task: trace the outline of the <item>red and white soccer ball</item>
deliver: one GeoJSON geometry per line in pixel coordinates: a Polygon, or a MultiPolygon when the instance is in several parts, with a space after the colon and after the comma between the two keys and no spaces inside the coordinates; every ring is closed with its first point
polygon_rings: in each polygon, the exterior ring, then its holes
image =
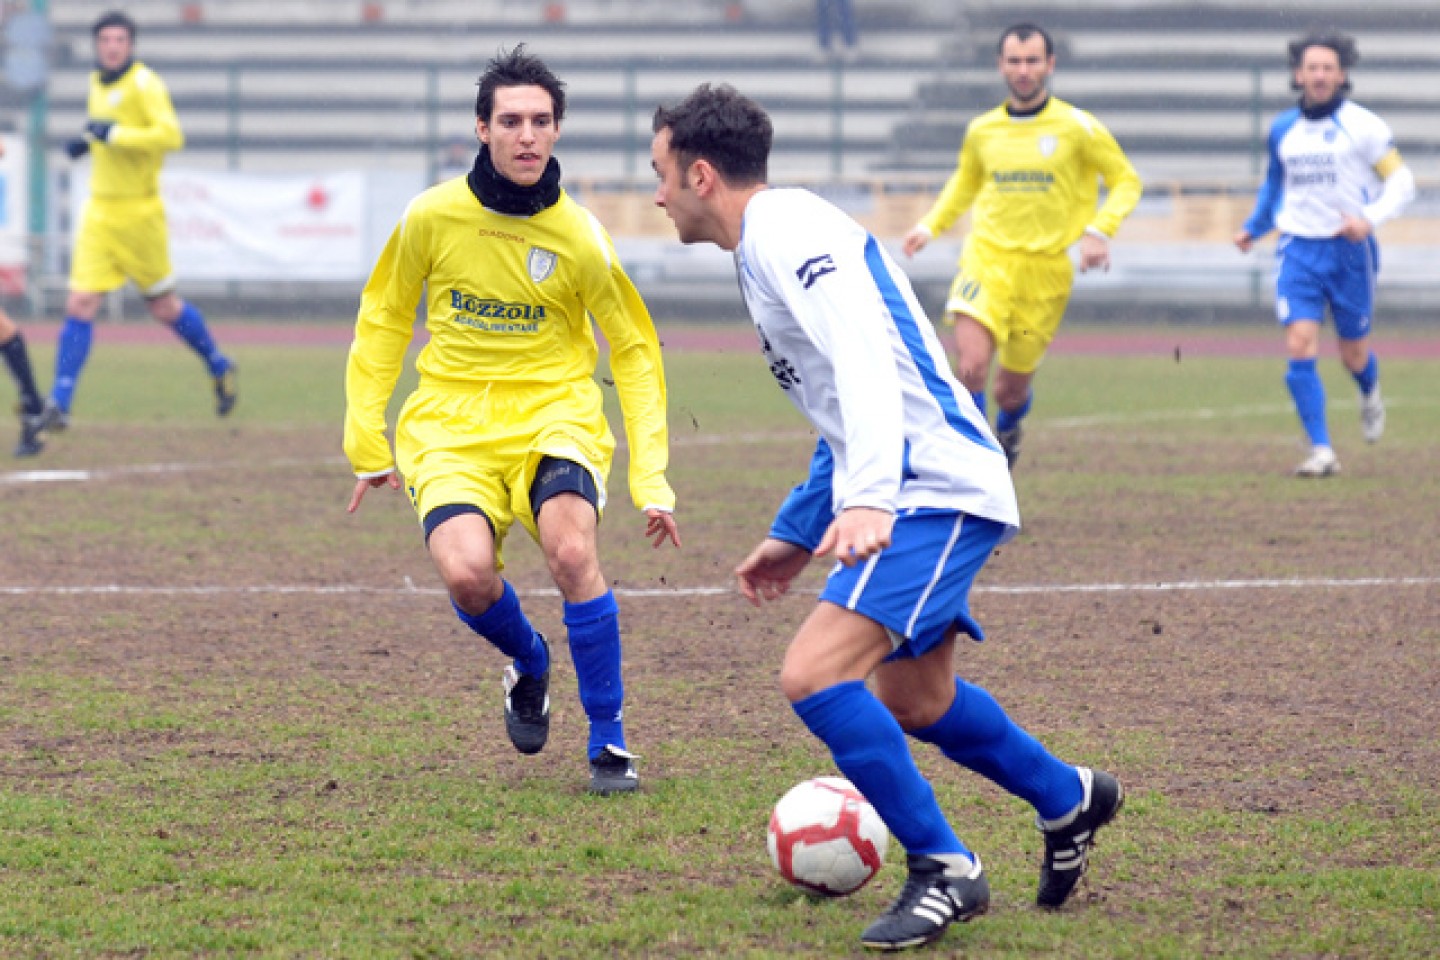
{"type": "Polygon", "coordinates": [[[889,832],[874,808],[848,780],[838,777],[819,777],[802,782],[787,792],[775,806],[769,824],[767,846],[773,863],[785,879],[806,891],[827,896],[845,896],[858,890],[880,870],[888,846],[889,832]]]}

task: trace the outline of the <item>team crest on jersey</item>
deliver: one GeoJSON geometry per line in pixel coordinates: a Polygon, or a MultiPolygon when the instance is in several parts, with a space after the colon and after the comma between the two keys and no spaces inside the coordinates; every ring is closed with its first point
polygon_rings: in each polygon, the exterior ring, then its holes
{"type": "Polygon", "coordinates": [[[1039,152],[1042,156],[1047,158],[1052,156],[1055,152],[1058,146],[1058,140],[1056,136],[1052,135],[1044,135],[1038,138],[1037,144],[1039,152]]]}
{"type": "Polygon", "coordinates": [[[532,280],[538,283],[543,281],[552,276],[559,258],[555,252],[539,247],[533,247],[529,250],[527,262],[528,270],[532,280]]]}

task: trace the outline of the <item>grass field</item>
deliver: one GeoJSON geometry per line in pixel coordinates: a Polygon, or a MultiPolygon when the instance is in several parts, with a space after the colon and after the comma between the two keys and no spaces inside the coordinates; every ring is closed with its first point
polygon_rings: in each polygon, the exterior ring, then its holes
{"type": "MultiPolygon", "coordinates": [[[[723,588],[807,462],[813,438],[751,353],[671,354],[672,459],[684,549],[651,550],[616,464],[601,556],[622,601],[631,746],[642,755],[640,796],[604,799],[585,796],[584,729],[568,658],[559,645],[551,743],[539,758],[516,756],[502,732],[498,657],[465,633],[448,609],[404,498],[377,490],[354,518],[343,513],[352,482],[339,452],[344,348],[241,346],[242,401],[232,421],[216,422],[200,365],[181,349],[100,342],[81,388],[74,425],[36,462],[0,463],[0,957],[237,955],[331,957],[770,957],[859,955],[858,933],[899,888],[904,853],[895,846],[877,881],[847,900],[813,901],[782,884],[764,854],[768,809],[793,782],[834,769],[786,706],[774,682],[785,643],[808,609],[823,570],[807,573],[805,593],[758,612],[723,588]],[[69,472],[37,483],[17,469],[69,472]]],[[[1075,902],[1056,914],[1032,906],[1040,843],[1026,806],[923,748],[916,753],[963,838],[984,857],[995,894],[990,915],[950,932],[929,954],[999,957],[1413,957],[1435,955],[1440,894],[1440,381],[1435,360],[1384,360],[1390,431],[1374,448],[1360,442],[1354,390],[1332,359],[1324,364],[1342,478],[1304,483],[1285,476],[1303,452],[1277,359],[1165,354],[1147,357],[1054,356],[1045,367],[1017,481],[1026,528],[983,573],[973,606],[991,639],[961,651],[956,664],[1063,757],[1116,771],[1130,792],[1124,815],[1103,836],[1075,902]]],[[[559,607],[534,547],[520,534],[507,544],[508,573],[541,630],[563,638],[559,607]]]]}

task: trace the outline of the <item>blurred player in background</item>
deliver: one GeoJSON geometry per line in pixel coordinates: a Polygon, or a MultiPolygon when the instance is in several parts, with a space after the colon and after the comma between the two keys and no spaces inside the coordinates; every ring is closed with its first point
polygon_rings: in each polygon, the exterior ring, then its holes
{"type": "Polygon", "coordinates": [[[513,660],[504,675],[506,729],[517,751],[540,752],[549,733],[550,648],[526,617],[511,585],[502,578],[501,544],[515,519],[538,541],[564,602],[564,616],[582,704],[589,720],[590,790],[603,794],[634,791],[639,777],[624,734],[619,609],[598,564],[597,532],[615,441],[604,416],[601,392],[593,377],[599,355],[590,317],[606,336],[630,446],[630,490],[656,548],[667,539],[679,546],[672,491],[665,477],[668,455],[665,384],[658,339],[648,312],[617,259],[611,240],[596,219],[561,190],[559,163],[551,156],[565,110],[564,84],[522,46],[491,61],[479,81],[475,127],[482,146],[469,174],[435,186],[413,199],[378,261],[364,291],[348,367],[344,448],[358,477],[348,509],[355,511],[369,487],[407,485],[430,551],[461,622],[513,660]],[[416,360],[421,382],[398,416],[394,459],[386,439],[386,409],[407,350],[422,289],[428,289],[426,324],[431,338],[416,360]]]}
{"type": "Polygon", "coordinates": [[[1292,85],[1301,92],[1299,105],[1278,116],[1268,135],[1269,165],[1253,212],[1235,238],[1236,247],[1248,253],[1256,239],[1278,228],[1277,318],[1285,328],[1289,365],[1286,380],[1312,451],[1292,472],[1303,479],[1337,475],[1341,466],[1329,440],[1324,387],[1316,368],[1321,327],[1327,303],[1335,324],[1341,359],[1359,388],[1362,434],[1369,443],[1379,441],[1386,422],[1377,359],[1369,344],[1379,248],[1373,230],[1402,211],[1415,194],[1415,179],[1395,148],[1390,128],[1377,115],[1347,99],[1350,70],[1359,59],[1354,39],[1340,34],[1312,34],[1289,44],[1292,85]]]}
{"type": "Polygon", "coordinates": [[[972,222],[945,308],[947,323],[953,324],[959,377],[983,414],[992,357],[999,356],[994,392],[997,436],[1012,467],[1020,453],[1023,420],[1033,404],[1032,381],[1062,320],[1072,286],[1074,269],[1067,250],[1078,238],[1080,271],[1110,268],[1109,240],[1140,199],[1142,182],[1112,136],[1092,115],[1050,95],[1047,84],[1056,64],[1053,43],[1046,31],[1030,23],[1008,27],[999,40],[999,69],[1010,93],[1006,103],[970,122],[959,152],[959,163],[930,212],[903,239],[904,254],[912,257],[974,205],[972,222]],[[1099,179],[1103,179],[1109,195],[1097,212],[1099,179]]]}
{"type": "Polygon", "coordinates": [[[1006,715],[987,691],[954,676],[956,633],[983,636],[967,605],[970,586],[995,547],[1015,534],[1019,523],[1015,494],[1002,450],[975,405],[949,371],[943,347],[905,277],[875,238],[841,211],[808,191],[765,186],[773,127],[763,109],[729,87],[704,85],[679,105],[656,111],[651,159],[660,181],[656,196],[684,243],[710,242],[734,252],[740,285],[772,375],[820,435],[808,478],[784,501],[767,537],[736,569],[741,591],[755,605],[783,595],[813,557],[833,555],[835,563],[816,606],[786,651],[779,684],[802,721],[830,750],[838,768],[869,800],[907,852],[908,878],[896,902],[861,935],[866,947],[890,950],[918,946],[988,909],[989,889],[980,861],[956,836],[910,754],[905,735],[934,744],[948,757],[1035,805],[1046,847],[1036,902],[1054,908],[1066,901],[1083,871],[1094,832],[1117,815],[1124,797],[1116,777],[1061,762],[1006,715]]]}
{"type": "MultiPolygon", "coordinates": [[[[40,434],[40,418],[43,408],[43,400],[37,389],[26,343],[18,326],[4,309],[0,307],[0,355],[16,385],[19,396],[18,412],[21,424],[21,434],[13,453],[16,458],[35,456],[43,450],[43,440],[40,434]]],[[[5,153],[4,143],[0,140],[0,157],[5,153]]]]}
{"type": "Polygon", "coordinates": [[[133,58],[136,25],[125,13],[109,12],[97,19],[92,28],[97,64],[89,79],[88,116],[83,135],[70,140],[64,148],[71,160],[92,156],[90,188],[74,243],[65,321],[58,338],[55,379],[40,423],[48,431],[66,429],[77,381],[90,352],[94,321],[106,293],[134,280],[155,319],[167,325],[202,358],[213,381],[217,415],[229,415],[238,398],[235,366],[218,348],[200,311],[177,296],[169,252],[168,231],[158,181],[165,154],[180,149],[184,139],[168,92],[159,75],[133,58]]]}
{"type": "Polygon", "coordinates": [[[0,308],[0,355],[16,384],[19,395],[18,411],[21,422],[21,434],[13,453],[14,457],[27,457],[36,455],[43,450],[43,441],[40,435],[40,416],[43,409],[43,402],[35,383],[26,343],[19,328],[4,310],[0,308]]]}

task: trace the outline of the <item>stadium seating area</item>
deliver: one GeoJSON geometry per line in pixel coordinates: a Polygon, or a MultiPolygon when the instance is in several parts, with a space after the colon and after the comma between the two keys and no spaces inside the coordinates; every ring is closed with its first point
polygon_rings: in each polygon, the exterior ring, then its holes
{"type": "MultiPolygon", "coordinates": [[[[1293,100],[1283,60],[1286,41],[1309,27],[1332,22],[1361,39],[1356,95],[1391,121],[1402,151],[1423,182],[1440,179],[1440,19],[1430,0],[1381,0],[1364,7],[1339,0],[1312,0],[1305,20],[1276,4],[1197,4],[1171,0],[1037,0],[1023,7],[977,0],[916,3],[858,0],[862,39],[857,57],[830,61],[817,52],[811,0],[135,0],[120,4],[141,23],[140,56],[165,74],[188,133],[184,164],[260,172],[360,167],[417,171],[434,180],[469,160],[475,75],[497,48],[525,41],[568,81],[572,95],[560,151],[569,182],[621,237],[668,239],[668,223],[649,204],[649,119],[655,103],[677,98],[702,81],[729,81],[764,102],[777,122],[774,180],[822,184],[881,236],[896,237],[924,209],[951,168],[966,120],[1004,98],[992,60],[994,37],[1019,15],[1051,27],[1060,45],[1055,91],[1093,110],[1113,130],[1148,182],[1147,198],[1121,238],[1161,265],[1150,272],[1171,284],[1170,266],[1226,256],[1226,241],[1252,200],[1268,120],[1293,100]]],[[[92,19],[120,0],[70,0],[50,6],[59,41],[50,94],[49,133],[52,149],[82,125],[92,19]]],[[[1404,251],[1390,265],[1424,274],[1440,206],[1426,191],[1391,238],[1427,247],[1408,268],[1404,251]]],[[[950,271],[952,250],[937,243],[934,263],[915,266],[937,283],[950,271]]]]}
{"type": "MultiPolygon", "coordinates": [[[[968,0],[923,4],[860,0],[861,50],[853,62],[825,62],[816,51],[811,0],[565,0],[136,0],[123,6],[142,23],[141,55],[167,76],[189,133],[188,163],[261,170],[354,164],[357,155],[373,166],[442,166],[446,141],[469,138],[469,107],[478,66],[498,47],[526,40],[567,78],[574,93],[564,149],[572,167],[594,177],[644,176],[650,111],[657,102],[679,96],[702,80],[727,80],[765,101],[777,120],[777,174],[798,179],[915,172],[931,178],[949,169],[966,119],[1002,99],[993,68],[992,37],[1018,14],[1013,6],[968,0]]],[[[1292,98],[1281,60],[1286,40],[1307,26],[1276,5],[1187,5],[1173,0],[1085,3],[1048,1],[1024,8],[1054,31],[1062,46],[1055,90],[1092,108],[1114,130],[1148,178],[1247,178],[1255,174],[1263,125],[1292,98]]],[[[1393,123],[1402,149],[1422,176],[1440,169],[1440,47],[1434,41],[1437,15],[1416,0],[1382,0],[1365,8],[1323,0],[1309,5],[1319,23],[1329,16],[1362,38],[1358,92],[1393,123]]],[[[51,11],[61,42],[52,86],[50,131],[57,141],[79,126],[89,54],[88,24],[114,0],[68,0],[51,11]]]]}

